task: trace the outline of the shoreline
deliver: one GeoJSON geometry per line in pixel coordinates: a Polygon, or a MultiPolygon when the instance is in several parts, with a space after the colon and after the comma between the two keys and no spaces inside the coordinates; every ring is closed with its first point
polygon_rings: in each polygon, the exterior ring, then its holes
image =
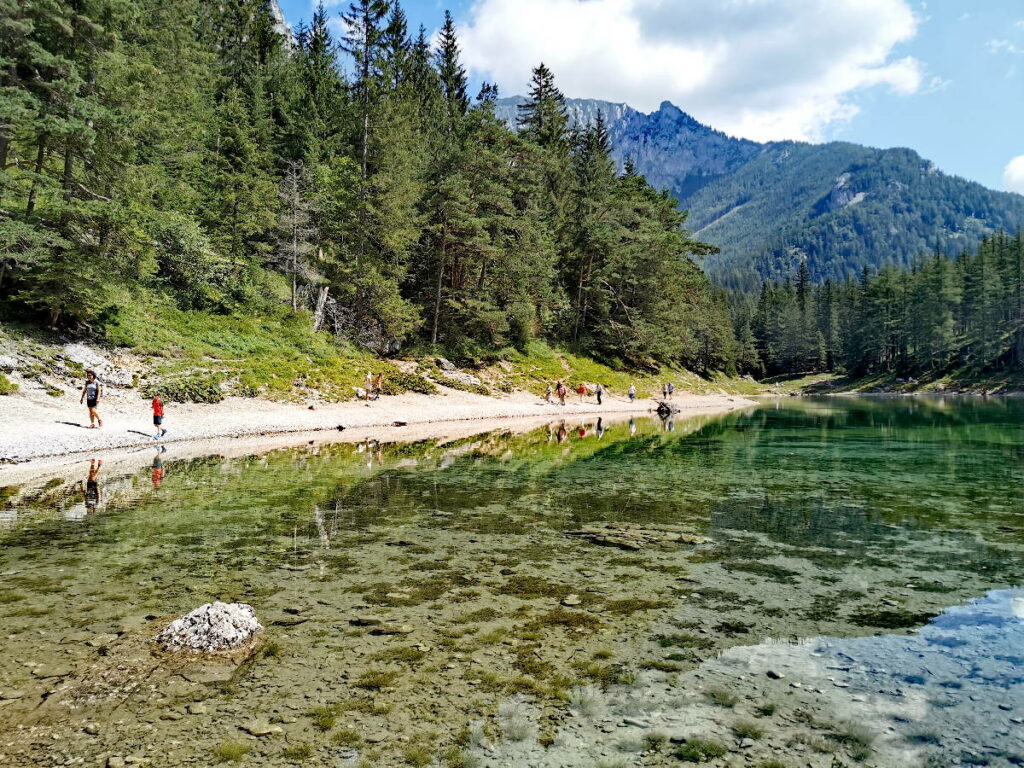
{"type": "MultiPolygon", "coordinates": [[[[622,419],[654,413],[656,400],[607,398],[601,407],[594,402],[567,402],[563,408],[524,391],[498,398],[445,389],[442,395],[403,394],[369,402],[291,404],[255,399],[229,398],[218,404],[166,404],[168,436],[156,442],[148,402],[129,392],[113,392],[100,404],[105,423],[103,429],[86,429],[85,409],[72,397],[55,398],[50,402],[19,396],[0,397],[0,421],[7,427],[0,439],[0,484],[92,458],[110,459],[161,444],[194,455],[221,453],[230,445],[232,451],[281,448],[308,442],[348,442],[373,438],[388,442],[409,441],[499,429],[511,423],[529,422],[532,427],[565,419],[622,419]]],[[[734,395],[693,395],[678,393],[673,403],[679,410],[679,417],[716,414],[756,405],[754,400],[734,395]]]]}

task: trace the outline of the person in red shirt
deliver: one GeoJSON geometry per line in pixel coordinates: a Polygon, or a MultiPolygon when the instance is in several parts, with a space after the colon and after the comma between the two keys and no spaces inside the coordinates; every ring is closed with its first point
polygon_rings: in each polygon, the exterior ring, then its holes
{"type": "Polygon", "coordinates": [[[159,439],[167,434],[167,430],[163,427],[164,411],[164,407],[162,401],[159,396],[154,396],[152,400],[153,422],[156,428],[156,433],[153,439],[159,439]]]}

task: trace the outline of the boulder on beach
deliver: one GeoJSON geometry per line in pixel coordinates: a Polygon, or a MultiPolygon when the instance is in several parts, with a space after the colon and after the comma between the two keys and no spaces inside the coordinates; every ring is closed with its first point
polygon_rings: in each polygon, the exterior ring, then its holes
{"type": "Polygon", "coordinates": [[[182,617],[173,621],[155,637],[156,641],[166,650],[181,650],[203,652],[213,652],[237,648],[251,641],[263,628],[256,618],[253,608],[249,604],[215,602],[203,605],[182,617]]]}

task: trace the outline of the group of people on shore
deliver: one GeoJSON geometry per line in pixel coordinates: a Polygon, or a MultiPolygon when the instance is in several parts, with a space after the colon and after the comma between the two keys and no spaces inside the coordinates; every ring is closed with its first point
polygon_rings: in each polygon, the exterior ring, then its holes
{"type": "MultiPolygon", "coordinates": [[[[565,405],[569,391],[563,380],[558,379],[553,386],[549,383],[546,387],[544,395],[545,402],[552,403],[552,397],[556,397],[560,405],[565,405]]],[[[580,403],[584,403],[584,399],[592,390],[598,405],[602,405],[604,395],[608,394],[608,389],[601,383],[595,384],[591,390],[581,381],[575,389],[580,403]]],[[[671,400],[674,393],[674,384],[666,381],[662,386],[662,395],[664,400],[671,400]]],[[[631,383],[626,393],[631,404],[636,401],[637,394],[636,386],[631,383]]]]}
{"type": "MultiPolygon", "coordinates": [[[[103,428],[103,422],[99,412],[99,404],[105,389],[94,370],[86,370],[86,382],[81,392],[80,401],[88,407],[89,423],[88,429],[103,428]]],[[[163,425],[165,414],[163,400],[156,394],[151,400],[152,417],[155,430],[154,439],[158,440],[167,434],[167,430],[163,425]]]]}

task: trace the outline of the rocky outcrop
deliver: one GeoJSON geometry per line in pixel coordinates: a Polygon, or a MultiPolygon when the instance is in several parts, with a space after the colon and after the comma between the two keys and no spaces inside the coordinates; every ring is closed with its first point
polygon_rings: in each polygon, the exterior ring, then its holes
{"type": "Polygon", "coordinates": [[[208,653],[231,650],[241,647],[252,641],[263,628],[256,618],[253,608],[247,604],[215,602],[206,604],[172,622],[156,636],[155,640],[166,650],[189,651],[208,653]]]}

